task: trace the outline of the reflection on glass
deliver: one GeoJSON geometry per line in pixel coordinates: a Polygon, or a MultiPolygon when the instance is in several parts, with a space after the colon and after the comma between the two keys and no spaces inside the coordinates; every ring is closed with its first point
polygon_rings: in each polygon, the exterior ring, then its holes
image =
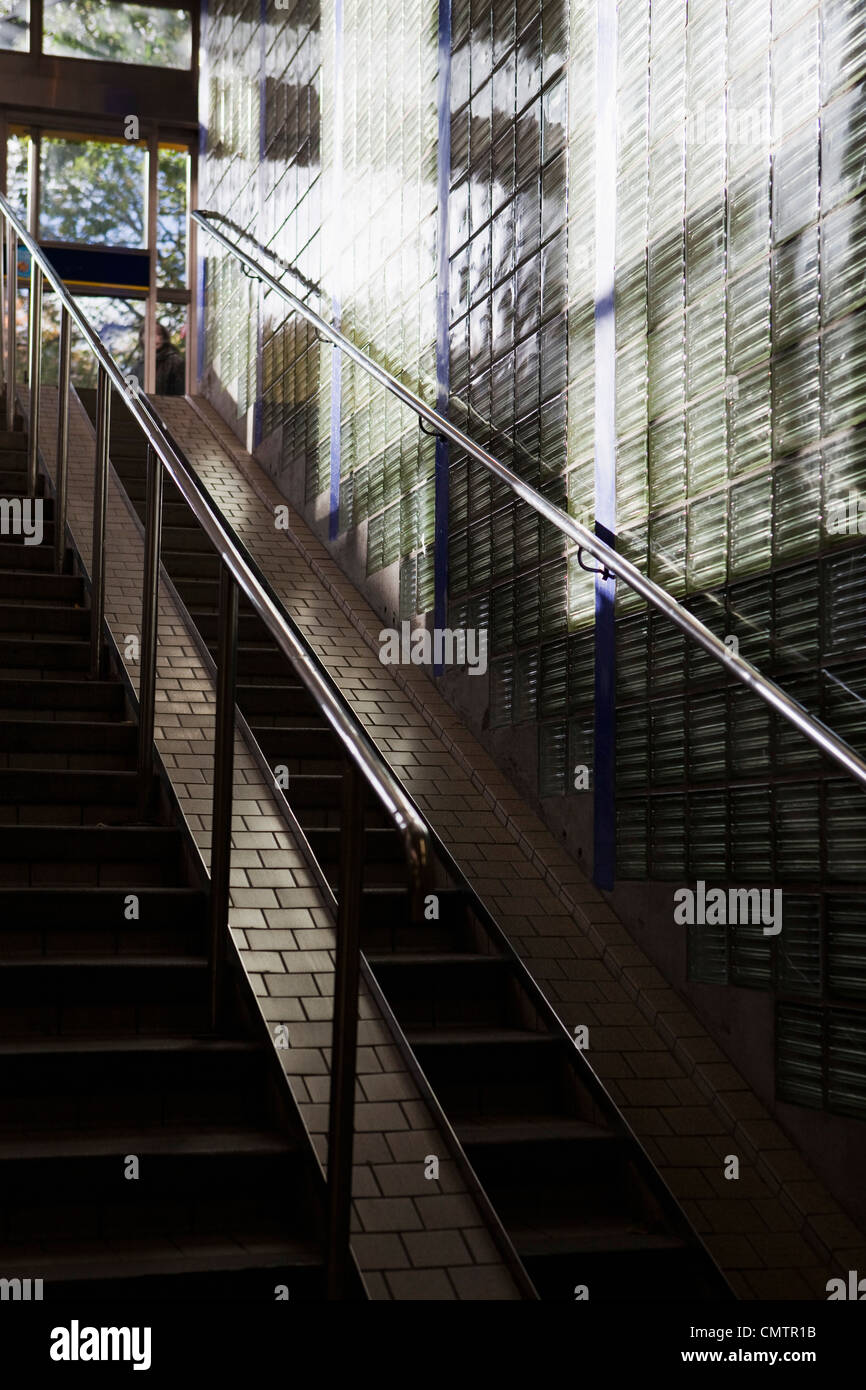
{"type": "Polygon", "coordinates": [[[7,140],[7,182],[6,195],[16,215],[26,223],[27,219],[29,179],[29,161],[31,153],[31,144],[29,136],[12,134],[7,140]]]}
{"type": "Polygon", "coordinates": [[[0,0],[0,50],[11,51],[26,51],[29,47],[29,0],[0,0]]]}
{"type": "Polygon", "coordinates": [[[187,151],[160,146],[158,158],[157,272],[157,286],[187,287],[186,250],[189,157],[187,151]]]}
{"type": "MultiPolygon", "coordinates": [[[[82,310],[108,351],[115,357],[124,374],[139,374],[141,361],[145,303],[113,297],[81,296],[79,300],[82,310]]],[[[46,292],[43,303],[43,380],[45,384],[57,384],[60,307],[55,294],[46,292]]],[[[71,380],[76,387],[96,387],[96,360],[73,324],[70,359],[71,380]]]]}
{"type": "Polygon", "coordinates": [[[191,68],[192,30],[190,12],[183,9],[168,9],[128,3],[106,4],[99,0],[45,0],[43,47],[45,53],[58,56],[183,69],[191,68]]]}
{"type": "Polygon", "coordinates": [[[145,245],[146,216],[147,151],[138,145],[116,142],[43,138],[41,145],[41,170],[40,235],[43,239],[90,243],[109,246],[141,247],[145,245]]]}

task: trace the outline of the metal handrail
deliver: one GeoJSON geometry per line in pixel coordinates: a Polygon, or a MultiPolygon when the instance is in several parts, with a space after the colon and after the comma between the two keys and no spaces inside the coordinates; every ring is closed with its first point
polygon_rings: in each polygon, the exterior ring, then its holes
{"type": "Polygon", "coordinates": [[[347,752],[384,805],[403,840],[414,881],[429,861],[427,828],[377,748],[345,702],[335,697],[333,682],[310,658],[309,649],[298,629],[281,607],[226,527],[215,506],[171,442],[154,407],[144,394],[133,390],[41,250],[17,220],[6,198],[0,193],[0,209],[49,282],[149,443],[165,467],[225,564],[286,657],[297,666],[298,675],[313,695],[347,752]]]}
{"type": "Polygon", "coordinates": [[[714,658],[723,668],[790,723],[865,789],[866,785],[866,762],[855,750],[758,669],[725,644],[663,588],[650,579],[611,546],[542,495],[440,413],[418,397],[283,284],[209,221],[223,215],[205,210],[193,210],[190,216],[267,288],[275,293],[306,319],[321,337],[332,343],[441,436],[445,437],[500,479],[525,503],[577,545],[579,562],[584,549],[601,562],[604,572],[616,576],[714,658]]]}
{"type": "MultiPolygon", "coordinates": [[[[231,851],[239,590],[244,594],[337,736],[347,761],[343,782],[344,815],[340,849],[328,1151],[328,1209],[326,1259],[328,1298],[339,1300],[346,1296],[351,1276],[350,1231],[360,969],[360,932],[364,823],[364,783],[371,788],[401,836],[408,866],[413,912],[419,916],[431,868],[431,832],[371,738],[168,433],[150,401],[122,373],[42,251],[17,218],[6,198],[0,193],[0,219],[5,220],[7,263],[7,331],[4,346],[7,423],[14,424],[17,245],[20,240],[30,254],[28,495],[37,495],[43,282],[49,281],[61,305],[55,496],[55,563],[60,573],[65,556],[71,323],[75,324],[98,363],[91,569],[91,675],[100,676],[105,594],[105,544],[111,387],[116,390],[147,441],[147,486],[140,660],[138,769],[140,808],[145,811],[153,766],[163,475],[164,467],[220,558],[219,608],[209,910],[209,965],[211,1021],[215,1028],[223,1016],[231,851]]],[[[3,297],[3,268],[0,260],[0,301],[3,297]]]]}

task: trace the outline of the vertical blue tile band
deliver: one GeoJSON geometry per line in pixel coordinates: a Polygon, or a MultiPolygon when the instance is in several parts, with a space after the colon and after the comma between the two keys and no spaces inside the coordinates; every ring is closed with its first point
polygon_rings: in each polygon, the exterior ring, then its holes
{"type": "MultiPolygon", "coordinates": [[[[331,369],[330,461],[329,540],[337,539],[339,529],[340,476],[341,472],[341,403],[342,353],[333,346],[331,369]]],[[[344,105],[343,42],[343,0],[335,0],[334,103],[334,142],[335,146],[333,219],[335,227],[339,225],[343,186],[343,113],[344,105]]],[[[341,270],[339,258],[333,269],[334,279],[332,298],[332,323],[338,330],[341,325],[341,270]]]]}
{"type": "MultiPolygon", "coordinates": [[[[596,150],[595,283],[595,532],[609,544],[615,545],[616,517],[615,346],[614,303],[616,186],[616,0],[598,0],[596,103],[597,146],[596,150]]],[[[594,875],[596,887],[612,890],[615,875],[616,823],[615,790],[615,581],[598,574],[595,581],[594,875]]]]}
{"type": "MultiPolygon", "coordinates": [[[[451,0],[439,0],[438,29],[438,72],[437,95],[438,123],[437,164],[438,206],[437,237],[437,336],[436,345],[437,409],[444,414],[448,413],[450,387],[449,224],[449,197],[451,150],[451,45],[452,25],[451,0]]],[[[449,478],[450,454],[448,441],[437,436],[435,447],[434,617],[434,628],[447,628],[449,514],[449,478]]],[[[434,664],[434,675],[442,675],[442,663],[434,664]]]]}

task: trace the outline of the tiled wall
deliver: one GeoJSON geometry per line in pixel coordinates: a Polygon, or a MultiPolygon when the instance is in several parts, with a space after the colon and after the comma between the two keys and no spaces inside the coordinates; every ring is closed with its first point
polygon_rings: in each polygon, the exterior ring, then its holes
{"type": "MultiPolygon", "coordinates": [[[[431,0],[359,0],[335,11],[330,0],[323,6],[329,25],[323,70],[323,107],[327,134],[324,156],[333,192],[325,222],[329,254],[327,280],[342,331],[418,393],[435,398],[436,283],[435,276],[436,192],[436,13],[431,0]]],[[[331,519],[331,534],[353,532],[365,555],[365,578],[392,567],[389,592],[406,616],[432,607],[433,499],[433,440],[419,432],[417,418],[347,358],[342,361],[337,389],[329,350],[323,356],[319,451],[307,474],[307,504],[338,482],[339,515],[331,519]]],[[[330,510],[338,504],[335,485],[330,510]]]]}
{"type": "MultiPolygon", "coordinates": [[[[259,213],[261,185],[259,90],[260,86],[261,30],[258,0],[215,0],[208,11],[206,61],[203,65],[202,101],[206,107],[201,114],[206,130],[205,158],[201,162],[199,192],[201,206],[227,214],[241,227],[255,227],[259,213]]],[[[257,296],[254,286],[228,257],[208,257],[206,261],[206,312],[204,316],[204,360],[208,368],[208,386],[245,439],[253,425],[257,391],[257,296]]]]}
{"type": "MultiPolygon", "coordinates": [[[[619,0],[615,17],[616,153],[600,146],[599,24],[615,7],[564,0],[450,4],[450,109],[438,112],[437,5],[308,0],[289,11],[230,0],[207,18],[209,109],[203,197],[294,264],[323,293],[311,301],[414,389],[435,401],[437,315],[447,314],[451,416],[525,478],[584,521],[594,517],[597,456],[597,272],[611,248],[595,246],[597,185],[615,160],[615,420],[618,547],[847,738],[864,746],[866,554],[855,506],[866,485],[866,42],[858,0],[619,0]],[[446,284],[437,281],[437,118],[450,118],[446,284]]],[[[727,686],[665,619],[649,617],[620,584],[616,607],[617,880],[783,886],[787,927],[781,941],[750,930],[706,930],[690,944],[691,979],[771,991],[778,1005],[779,1097],[848,1114],[866,1114],[866,1080],[849,1061],[862,1019],[866,908],[858,880],[866,854],[863,801],[744,690],[727,686]]],[[[259,303],[238,271],[209,257],[205,388],[386,619],[423,614],[432,624],[436,446],[405,411],[268,298],[259,303]]],[[[491,665],[484,683],[464,676],[446,688],[577,850],[589,851],[590,831],[572,772],[594,761],[594,584],[555,532],[452,450],[447,513],[450,624],[489,629],[491,665]]]]}
{"type": "MultiPolygon", "coordinates": [[[[688,602],[700,618],[857,746],[866,746],[866,553],[862,534],[839,533],[836,504],[866,487],[866,123],[866,43],[854,3],[755,0],[625,0],[619,7],[619,248],[616,289],[619,546],[643,569],[688,602]]],[[[692,934],[689,969],[692,979],[776,991],[779,1098],[866,1118],[866,1077],[851,1060],[866,1038],[866,1020],[851,1007],[864,999],[866,900],[862,890],[866,816],[863,795],[742,688],[719,679],[718,668],[661,618],[649,617],[620,589],[617,652],[618,878],[776,886],[784,889],[784,930],[777,939],[754,927],[703,926],[692,934]]]]}
{"type": "MultiPolygon", "coordinates": [[[[569,231],[587,239],[585,273],[589,273],[594,200],[568,224],[569,158],[568,82],[569,12],[565,0],[476,6],[460,0],[453,6],[450,213],[451,413],[476,439],[559,506],[567,506],[569,483],[576,503],[589,506],[592,482],[592,359],[580,361],[579,334],[587,328],[577,304],[569,343],[569,231]],[[569,392],[569,346],[584,376],[569,392]],[[567,474],[568,461],[579,462],[582,444],[584,463],[567,474]]],[[[449,579],[452,626],[489,628],[492,662],[489,723],[495,729],[514,724],[540,723],[539,783],[542,796],[565,790],[568,743],[566,716],[577,682],[592,681],[592,664],[579,638],[569,644],[568,633],[585,613],[587,593],[573,559],[567,563],[563,536],[477,466],[457,457],[451,465],[449,579]]],[[[576,160],[572,200],[580,197],[581,160],[576,160]]],[[[584,120],[579,132],[591,138],[592,124],[584,120]]]]}

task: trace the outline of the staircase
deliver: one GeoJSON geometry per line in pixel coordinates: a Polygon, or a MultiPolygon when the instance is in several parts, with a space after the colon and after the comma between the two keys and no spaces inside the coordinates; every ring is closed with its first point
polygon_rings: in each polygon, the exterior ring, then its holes
{"type": "MultiPolygon", "coordinates": [[[[567,1035],[538,996],[516,956],[439,846],[439,920],[410,926],[401,841],[372,800],[366,811],[362,944],[372,970],[542,1299],[573,1302],[585,1285],[592,1300],[730,1299],[730,1290],[629,1129],[567,1035]]],[[[237,702],[271,767],[289,771],[287,798],[329,883],[336,889],[343,767],[337,741],[297,676],[251,608],[240,601],[237,702]]],[[[210,654],[216,653],[219,559],[174,486],[168,483],[164,500],[163,562],[210,654]]],[[[145,501],[145,448],[134,426],[118,414],[111,425],[110,458],[142,521],[145,501]]],[[[92,393],[79,392],[92,418],[96,404],[92,393]]]]}
{"type": "MultiPolygon", "coordinates": [[[[137,726],[118,667],[105,680],[89,678],[90,616],[85,585],[68,551],[63,575],[53,572],[53,502],[45,497],[43,544],[26,546],[20,536],[0,539],[0,1278],[43,1279],[46,1300],[74,1294],[119,1300],[273,1300],[280,1285],[292,1301],[323,1298],[324,1184],[263,1022],[255,1011],[245,982],[236,977],[225,1027],[215,1034],[208,1025],[207,895],[181,823],[158,777],[149,791],[153,815],[140,819],[136,768],[137,726]]],[[[0,433],[0,496],[22,498],[26,490],[25,436],[17,431],[0,433]]]]}

